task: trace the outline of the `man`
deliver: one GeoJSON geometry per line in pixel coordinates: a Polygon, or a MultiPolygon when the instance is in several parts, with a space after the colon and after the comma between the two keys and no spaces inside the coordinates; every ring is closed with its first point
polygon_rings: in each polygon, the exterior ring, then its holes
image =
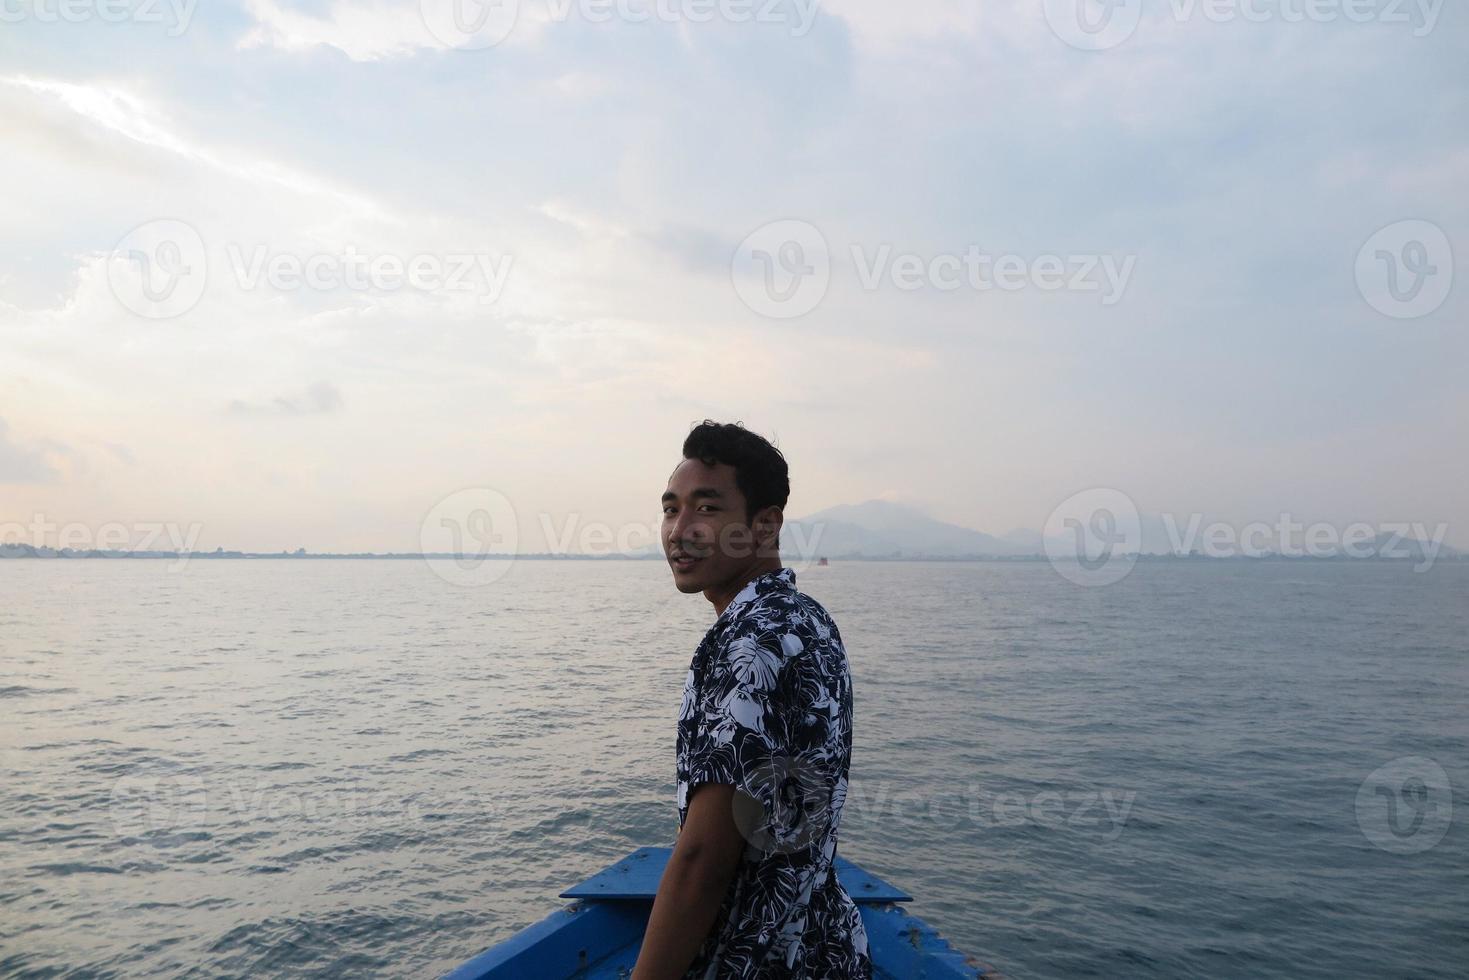
{"type": "Polygon", "coordinates": [[[795,589],[795,572],[781,563],[778,540],[789,490],[787,462],[777,448],[740,425],[705,421],[690,432],[663,496],[662,541],[679,591],[704,594],[718,616],[694,654],[685,682],[677,736],[676,768],[679,833],[659,887],[632,980],[772,980],[778,978],[865,980],[873,975],[865,931],[855,903],[838,882],[833,863],[846,793],[852,741],[852,686],[845,650],[837,627],[821,604],[795,589]]]}

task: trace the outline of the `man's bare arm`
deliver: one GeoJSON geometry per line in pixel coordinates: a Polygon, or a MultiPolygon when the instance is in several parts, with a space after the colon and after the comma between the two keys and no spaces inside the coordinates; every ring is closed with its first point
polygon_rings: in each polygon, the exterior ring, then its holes
{"type": "Polygon", "coordinates": [[[697,785],[690,792],[687,817],[662,875],[641,949],[631,980],[680,980],[712,928],[746,844],[733,819],[734,786],[710,783],[697,785]]]}

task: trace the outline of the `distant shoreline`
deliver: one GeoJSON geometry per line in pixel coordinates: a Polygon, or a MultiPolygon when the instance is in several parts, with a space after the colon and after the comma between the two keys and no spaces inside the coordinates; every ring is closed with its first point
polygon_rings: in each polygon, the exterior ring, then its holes
{"type": "MultiPolygon", "coordinates": [[[[469,555],[449,553],[255,553],[226,551],[181,553],[173,552],[128,552],[37,549],[30,546],[0,545],[0,560],[197,560],[310,561],[314,560],[445,561],[531,560],[540,561],[665,561],[662,555],[531,553],[493,553],[482,555],[469,555]]],[[[1141,562],[1268,562],[1272,561],[1347,562],[1422,562],[1422,554],[1352,556],[1340,555],[1229,555],[1137,553],[1112,556],[1111,561],[1126,560],[1141,562]]],[[[1042,554],[1024,555],[975,555],[953,556],[919,555],[839,555],[825,556],[830,562],[906,562],[1029,563],[1054,561],[1042,554]]],[[[1469,562],[1469,554],[1438,556],[1436,562],[1469,562]]],[[[801,561],[816,562],[819,556],[801,561]]],[[[1069,561],[1075,559],[1061,558],[1055,561],[1069,561]]]]}

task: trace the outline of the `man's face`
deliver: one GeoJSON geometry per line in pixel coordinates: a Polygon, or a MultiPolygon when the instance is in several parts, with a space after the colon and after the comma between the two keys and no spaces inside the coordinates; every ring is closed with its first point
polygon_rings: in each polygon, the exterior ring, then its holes
{"type": "MultiPolygon", "coordinates": [[[[697,459],[684,459],[673,472],[663,497],[662,543],[672,569],[676,587],[685,594],[720,588],[738,577],[764,557],[769,547],[759,547],[746,517],[746,500],[736,485],[734,466],[722,463],[711,466],[697,459]]],[[[769,528],[758,524],[762,515],[757,515],[757,529],[769,537],[769,528]]]]}

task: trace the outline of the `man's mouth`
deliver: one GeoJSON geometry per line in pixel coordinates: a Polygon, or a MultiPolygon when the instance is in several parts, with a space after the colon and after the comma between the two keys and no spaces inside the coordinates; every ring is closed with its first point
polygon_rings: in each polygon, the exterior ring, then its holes
{"type": "Polygon", "coordinates": [[[677,554],[670,557],[670,561],[676,571],[687,571],[703,559],[686,554],[677,554]]]}

